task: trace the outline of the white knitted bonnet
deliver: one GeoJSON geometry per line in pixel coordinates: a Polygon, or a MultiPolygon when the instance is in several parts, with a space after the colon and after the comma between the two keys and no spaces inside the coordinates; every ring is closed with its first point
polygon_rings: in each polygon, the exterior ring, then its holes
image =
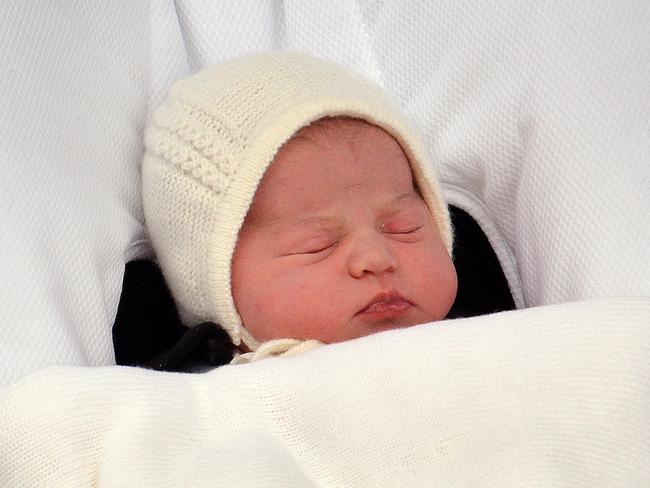
{"type": "Polygon", "coordinates": [[[410,161],[417,184],[436,222],[447,249],[451,250],[452,236],[447,208],[443,200],[425,145],[422,140],[377,85],[339,65],[297,52],[276,51],[249,55],[210,67],[173,85],[166,100],[154,113],[145,134],[146,149],[142,169],[144,214],[149,235],[165,277],[179,308],[182,320],[189,325],[204,321],[216,321],[227,331],[235,345],[244,344],[254,351],[259,344],[243,326],[231,294],[231,262],[238,235],[261,178],[281,146],[299,129],[325,116],[346,116],[363,119],[382,128],[398,141],[410,161]]]}

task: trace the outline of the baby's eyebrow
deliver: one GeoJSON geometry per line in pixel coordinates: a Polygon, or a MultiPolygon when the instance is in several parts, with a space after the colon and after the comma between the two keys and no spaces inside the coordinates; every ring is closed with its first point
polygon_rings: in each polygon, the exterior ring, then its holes
{"type": "Polygon", "coordinates": [[[318,215],[308,215],[295,220],[291,224],[295,226],[305,227],[309,227],[321,229],[326,228],[333,228],[342,226],[344,224],[344,220],[340,218],[318,215]]]}
{"type": "Polygon", "coordinates": [[[324,215],[314,214],[309,214],[293,218],[288,218],[285,216],[277,216],[271,219],[257,220],[250,223],[257,226],[267,228],[272,232],[279,234],[284,234],[288,228],[296,229],[299,228],[306,228],[320,230],[336,229],[342,227],[345,223],[343,219],[324,215]]]}
{"type": "Polygon", "coordinates": [[[384,214],[392,214],[397,212],[407,206],[415,200],[417,200],[421,197],[414,191],[410,191],[401,194],[396,197],[385,204],[382,209],[384,214]]]}
{"type": "MultiPolygon", "coordinates": [[[[308,228],[322,230],[334,230],[339,229],[345,225],[347,219],[314,213],[301,216],[295,219],[288,219],[283,216],[276,216],[270,219],[258,220],[251,222],[258,226],[274,229],[273,231],[284,232],[287,226],[294,228],[308,228]]],[[[400,211],[416,200],[420,198],[418,194],[414,191],[410,191],[398,195],[381,206],[380,211],[381,215],[385,217],[392,215],[400,211]]]]}
{"type": "MultiPolygon", "coordinates": [[[[304,227],[315,228],[320,230],[325,229],[336,229],[344,226],[346,219],[342,218],[319,215],[308,215],[291,222],[291,225],[297,227],[304,227]]],[[[381,206],[381,214],[388,216],[398,212],[419,198],[418,194],[413,191],[409,191],[401,194],[381,206]]]]}

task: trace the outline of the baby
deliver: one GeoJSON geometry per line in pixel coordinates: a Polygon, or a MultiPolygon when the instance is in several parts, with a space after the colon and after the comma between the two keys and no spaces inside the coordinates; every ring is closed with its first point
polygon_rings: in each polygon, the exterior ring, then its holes
{"type": "Polygon", "coordinates": [[[315,344],[339,342],[390,329],[443,319],[451,308],[458,284],[451,258],[451,232],[448,214],[422,140],[376,85],[338,65],[298,53],[280,51],[250,55],[213,67],[175,84],[164,104],[155,113],[146,134],[146,151],[143,163],[143,193],[146,224],[162,269],[185,323],[217,321],[248,359],[309,349],[315,344]]]}

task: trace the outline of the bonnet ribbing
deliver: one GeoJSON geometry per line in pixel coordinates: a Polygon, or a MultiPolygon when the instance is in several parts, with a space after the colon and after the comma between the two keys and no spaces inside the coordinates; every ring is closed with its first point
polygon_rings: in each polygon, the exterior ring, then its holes
{"type": "Polygon", "coordinates": [[[145,151],[142,168],[143,200],[146,225],[161,268],[179,309],[183,322],[189,325],[206,321],[217,322],[226,330],[235,345],[243,343],[254,351],[260,345],[243,325],[234,303],[231,290],[231,262],[238,235],[261,178],[283,144],[298,130],[325,116],[347,116],[362,119],[380,127],[393,136],[404,150],[421,193],[433,216],[447,250],[451,250],[452,236],[447,207],[443,200],[424,142],[377,85],[337,64],[297,52],[276,51],[249,55],[210,67],[173,85],[165,101],[153,114],[145,133],[145,151]]]}

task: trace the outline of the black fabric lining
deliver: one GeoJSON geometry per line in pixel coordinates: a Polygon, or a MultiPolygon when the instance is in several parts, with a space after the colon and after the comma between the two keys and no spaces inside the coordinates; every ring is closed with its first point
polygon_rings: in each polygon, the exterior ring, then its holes
{"type": "MultiPolygon", "coordinates": [[[[234,349],[228,336],[218,325],[208,322],[188,328],[181,323],[176,307],[159,268],[153,261],[137,260],[126,264],[122,292],[112,333],[117,364],[138,366],[167,371],[193,371],[198,366],[216,366],[229,363],[233,355],[234,349]]],[[[455,235],[454,258],[459,283],[457,296],[448,318],[468,317],[514,309],[514,302],[498,260],[486,237],[476,222],[464,211],[455,207],[449,207],[455,235]]]]}
{"type": "Polygon", "coordinates": [[[226,332],[216,324],[207,322],[188,328],[181,323],[176,307],[159,267],[153,262],[146,260],[136,260],[126,264],[122,291],[112,334],[116,360],[119,365],[139,366],[162,371],[187,371],[195,369],[196,365],[218,366],[230,362],[234,353],[234,348],[226,332]]]}
{"type": "Polygon", "coordinates": [[[515,309],[515,304],[506,279],[497,257],[488,240],[478,224],[468,213],[454,206],[450,206],[450,215],[454,229],[454,248],[453,255],[459,283],[456,299],[447,318],[469,317],[515,309]]]}

